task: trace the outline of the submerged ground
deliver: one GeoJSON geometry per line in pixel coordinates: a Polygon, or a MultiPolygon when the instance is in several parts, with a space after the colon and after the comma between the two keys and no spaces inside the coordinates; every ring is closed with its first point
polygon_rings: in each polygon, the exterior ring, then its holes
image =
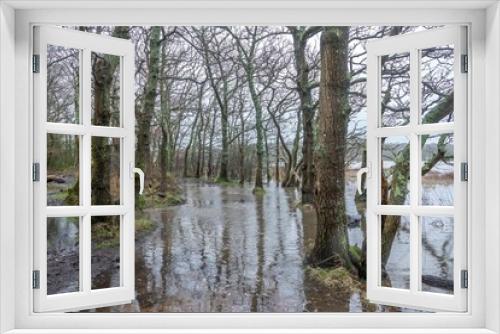
{"type": "MultiPolygon", "coordinates": [[[[314,209],[299,206],[299,195],[294,189],[284,189],[271,183],[262,196],[253,195],[251,186],[222,185],[186,180],[181,184],[185,202],[179,205],[148,209],[144,212],[151,223],[147,229],[138,232],[136,238],[136,299],[132,304],[96,310],[103,312],[334,312],[399,311],[399,309],[370,304],[366,301],[364,284],[342,269],[328,271],[308,268],[304,260],[306,251],[313,243],[316,223],[314,209]]],[[[71,282],[77,282],[78,271],[68,269],[68,261],[77,267],[77,244],[62,243],[61,240],[77,240],[76,228],[63,222],[49,230],[49,262],[60,267],[48,271],[58,275],[49,278],[53,283],[51,288],[60,291],[72,291],[71,282]],[[50,261],[57,253],[65,255],[65,261],[50,261]]],[[[113,243],[95,249],[92,258],[93,286],[117,286],[119,282],[119,250],[113,243]]],[[[408,242],[408,230],[402,228],[397,237],[387,268],[394,284],[404,285],[408,272],[404,265],[407,255],[404,249],[408,242]]],[[[354,184],[349,182],[346,191],[350,244],[361,246],[360,216],[354,203],[354,184]]],[[[432,271],[438,276],[443,264],[437,260],[428,264],[427,272],[432,271]]],[[[444,240],[430,240],[438,245],[444,240]]],[[[440,192],[448,187],[440,186],[440,192]]]]}

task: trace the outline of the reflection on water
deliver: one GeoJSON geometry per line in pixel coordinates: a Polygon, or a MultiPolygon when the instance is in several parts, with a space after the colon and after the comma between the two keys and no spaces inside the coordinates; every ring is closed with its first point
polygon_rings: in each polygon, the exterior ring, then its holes
{"type": "Polygon", "coordinates": [[[153,218],[161,222],[154,231],[140,242],[136,250],[137,298],[136,305],[119,307],[115,311],[180,312],[274,312],[300,312],[304,310],[305,300],[303,289],[303,243],[302,216],[300,210],[294,208],[295,198],[285,193],[282,188],[270,187],[264,196],[253,196],[251,188],[225,187],[187,183],[185,187],[186,204],[152,212],[153,218]]]}
{"type": "MultiPolygon", "coordinates": [[[[186,204],[147,211],[156,223],[153,229],[138,236],[136,242],[136,299],[132,304],[99,309],[103,312],[300,312],[307,311],[358,312],[365,311],[360,293],[345,295],[310,282],[306,277],[304,265],[305,249],[312,244],[315,233],[315,216],[313,210],[297,208],[298,192],[292,189],[284,189],[271,184],[263,196],[253,196],[251,187],[228,187],[192,181],[183,184],[186,204]]],[[[349,183],[346,188],[346,201],[349,218],[349,236],[351,244],[362,245],[363,238],[359,223],[360,217],[354,202],[355,183],[349,183]]],[[[443,268],[429,261],[432,265],[425,272],[433,275],[442,276],[443,268]]],[[[390,280],[397,281],[397,263],[389,271],[390,280]]],[[[407,238],[403,235],[395,240],[393,251],[397,250],[399,241],[407,238]]],[[[444,241],[431,239],[430,244],[442,245],[444,241]]],[[[100,277],[115,273],[100,272],[100,277]]]]}

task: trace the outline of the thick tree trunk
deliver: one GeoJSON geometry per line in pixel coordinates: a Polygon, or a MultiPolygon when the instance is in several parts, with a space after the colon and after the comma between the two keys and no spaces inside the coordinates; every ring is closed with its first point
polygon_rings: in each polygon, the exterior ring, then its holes
{"type": "Polygon", "coordinates": [[[320,104],[318,126],[318,148],[315,153],[315,165],[317,176],[315,195],[315,205],[317,216],[317,229],[314,247],[310,257],[313,265],[322,266],[343,266],[352,271],[353,267],[350,259],[345,202],[345,163],[346,135],[349,111],[348,98],[349,83],[348,60],[348,45],[349,27],[326,27],[322,34],[320,43],[321,65],[320,94],[320,104]]]}
{"type": "Polygon", "coordinates": [[[151,156],[150,158],[151,144],[151,124],[154,112],[155,102],[157,94],[157,88],[159,72],[160,48],[160,37],[161,27],[151,27],[150,31],[148,67],[148,75],[144,93],[144,99],[142,111],[137,116],[138,127],[137,136],[136,165],[146,171],[146,175],[151,175],[151,156]]]}
{"type": "MultiPolygon", "coordinates": [[[[113,76],[119,64],[116,57],[105,55],[101,58],[97,58],[93,65],[94,93],[94,124],[98,124],[103,125],[110,124],[111,118],[111,105],[113,98],[112,83],[113,85],[113,76]]],[[[92,173],[92,204],[107,205],[115,204],[110,192],[111,186],[111,173],[109,161],[112,147],[109,143],[108,138],[100,137],[94,137],[92,141],[92,160],[93,164],[92,173]]],[[[120,38],[128,38],[128,27],[116,27],[113,31],[112,36],[120,38]]]]}

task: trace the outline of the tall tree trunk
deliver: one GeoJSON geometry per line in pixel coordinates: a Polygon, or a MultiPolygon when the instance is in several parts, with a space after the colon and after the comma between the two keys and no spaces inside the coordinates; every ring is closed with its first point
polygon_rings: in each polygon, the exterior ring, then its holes
{"type": "Polygon", "coordinates": [[[162,46],[161,68],[162,78],[160,81],[160,109],[161,113],[160,117],[161,139],[159,154],[160,178],[160,182],[159,191],[164,194],[167,192],[167,174],[170,157],[170,153],[169,149],[171,145],[170,140],[170,131],[171,133],[170,124],[170,96],[168,86],[167,79],[162,76],[166,74],[167,67],[166,44],[165,42],[162,46]]]}
{"type": "Polygon", "coordinates": [[[193,141],[196,134],[196,128],[199,116],[202,110],[198,110],[196,114],[195,119],[192,125],[191,129],[190,138],[185,150],[184,155],[184,156],[183,177],[188,177],[188,165],[189,159],[188,159],[191,146],[192,146],[193,141]]]}
{"type": "Polygon", "coordinates": [[[201,115],[200,122],[197,133],[197,145],[198,143],[197,153],[196,170],[195,177],[199,179],[201,177],[202,173],[202,166],[201,164],[203,152],[203,147],[202,132],[204,128],[204,119],[203,115],[201,115]]]}
{"type": "Polygon", "coordinates": [[[137,138],[136,161],[137,166],[146,170],[146,175],[151,175],[151,132],[150,134],[152,118],[154,114],[155,102],[157,95],[157,88],[159,73],[160,51],[160,36],[161,28],[156,26],[150,28],[149,52],[148,65],[148,74],[144,92],[144,99],[142,111],[137,116],[138,127],[137,138]]]}
{"type": "Polygon", "coordinates": [[[229,179],[228,173],[229,157],[229,151],[228,128],[229,123],[228,120],[228,111],[225,105],[221,110],[221,124],[222,144],[221,159],[219,177],[219,181],[228,181],[229,179]]]}
{"type": "Polygon", "coordinates": [[[265,150],[266,162],[266,182],[268,185],[271,179],[270,171],[269,152],[269,147],[267,133],[267,129],[264,129],[263,133],[264,137],[265,150]]]}
{"type": "Polygon", "coordinates": [[[202,149],[201,147],[202,152],[201,157],[201,171],[202,177],[206,177],[205,161],[206,161],[205,157],[206,147],[206,141],[208,125],[210,124],[210,114],[208,114],[207,117],[204,128],[203,127],[202,145],[202,149]]]}
{"type": "MultiPolygon", "coordinates": [[[[276,168],[277,182],[279,182],[279,145],[280,141],[283,149],[288,158],[288,162],[286,168],[286,174],[282,186],[286,187],[289,179],[290,179],[291,169],[293,164],[293,159],[292,154],[288,148],[285,139],[283,138],[280,126],[279,115],[278,117],[273,113],[268,110],[268,112],[276,128],[277,133],[276,154],[277,154],[276,158],[276,162],[277,166],[276,168]]],[[[299,133],[300,131],[300,125],[297,126],[299,133]]],[[[298,138],[295,138],[295,140],[298,145],[298,138]]],[[[297,154],[297,148],[295,154],[297,154]]],[[[300,112],[297,113],[300,115],[300,112]]]]}
{"type": "Polygon", "coordinates": [[[162,127],[162,136],[161,140],[159,156],[160,164],[160,182],[159,191],[164,194],[167,190],[167,176],[168,154],[168,135],[166,129],[162,127]]]}
{"type": "Polygon", "coordinates": [[[319,31],[319,27],[310,27],[306,29],[303,27],[290,27],[289,30],[291,31],[294,45],[295,65],[297,75],[296,82],[300,103],[300,109],[302,113],[302,124],[303,130],[302,153],[303,158],[302,171],[302,203],[307,204],[313,203],[314,197],[314,159],[313,155],[314,141],[314,126],[315,110],[312,97],[312,86],[309,80],[309,74],[310,70],[306,58],[306,47],[308,39],[319,31]]]}
{"type": "MultiPolygon", "coordinates": [[[[93,65],[94,91],[94,124],[99,124],[101,125],[110,124],[111,118],[111,105],[114,93],[112,90],[113,76],[119,64],[118,59],[113,56],[105,55],[101,58],[97,58],[93,65]]],[[[102,137],[94,137],[92,141],[92,160],[93,164],[92,173],[92,204],[107,205],[115,204],[110,192],[111,186],[111,171],[109,161],[112,147],[109,143],[108,138],[102,137]]],[[[112,36],[120,38],[128,38],[128,27],[116,27],[113,31],[112,36]]]]}
{"type": "Polygon", "coordinates": [[[297,185],[298,181],[296,177],[296,173],[291,171],[298,170],[298,156],[300,137],[301,132],[302,128],[302,112],[297,110],[297,125],[291,153],[290,158],[291,163],[287,167],[285,180],[283,180],[283,187],[294,187],[297,185]]]}
{"type": "Polygon", "coordinates": [[[255,190],[263,189],[263,181],[262,177],[263,161],[264,149],[263,136],[262,111],[262,107],[260,97],[257,93],[254,82],[254,71],[252,63],[248,63],[246,67],[247,81],[251,97],[254,107],[255,111],[256,131],[257,136],[256,151],[257,158],[255,172],[255,190]]]}
{"type": "MultiPolygon", "coordinates": [[[[209,42],[205,34],[206,30],[199,31],[199,38],[202,45],[203,52],[202,53],[205,65],[206,73],[216,101],[221,113],[221,127],[222,145],[220,159],[220,169],[218,179],[221,181],[228,181],[229,149],[229,143],[228,130],[229,122],[228,118],[229,92],[229,74],[225,68],[220,53],[216,52],[211,53],[209,42]],[[212,66],[216,66],[218,68],[220,77],[218,80],[213,71],[212,66]]],[[[212,42],[218,43],[215,38],[212,42]]]]}
{"type": "Polygon", "coordinates": [[[207,174],[208,178],[211,178],[215,174],[213,168],[214,164],[213,159],[213,145],[215,133],[215,129],[217,116],[216,113],[216,109],[214,109],[214,113],[213,115],[210,133],[209,138],[209,148],[207,166],[208,167],[207,174]]]}
{"type": "Polygon", "coordinates": [[[276,185],[279,185],[280,181],[280,171],[279,167],[280,161],[280,140],[279,142],[280,130],[278,126],[277,130],[275,146],[275,175],[276,185]]]}
{"type": "Polygon", "coordinates": [[[317,229],[314,247],[310,258],[315,266],[342,266],[352,270],[353,268],[350,258],[345,203],[345,163],[346,135],[349,111],[348,98],[349,84],[348,61],[348,45],[349,27],[325,27],[321,37],[320,45],[321,63],[320,96],[320,104],[318,126],[318,148],[315,153],[315,163],[317,178],[315,193],[315,205],[317,216],[317,229]]]}
{"type": "Polygon", "coordinates": [[[241,132],[239,142],[239,181],[240,185],[244,185],[245,179],[245,128],[245,124],[243,114],[240,109],[240,114],[241,132]]]}

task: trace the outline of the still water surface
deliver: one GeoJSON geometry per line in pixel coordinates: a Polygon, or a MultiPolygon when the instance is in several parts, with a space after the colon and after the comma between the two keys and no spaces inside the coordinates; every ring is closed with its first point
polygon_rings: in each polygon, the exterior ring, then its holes
{"type": "MultiPolygon", "coordinates": [[[[181,205],[148,210],[148,214],[155,223],[153,229],[137,236],[136,245],[136,299],[132,304],[96,310],[103,312],[293,312],[316,311],[341,312],[361,312],[366,310],[360,293],[340,294],[310,281],[305,274],[304,258],[306,248],[312,244],[315,233],[315,215],[312,209],[298,207],[299,195],[296,190],[283,188],[270,184],[263,196],[252,195],[252,187],[222,186],[195,181],[187,181],[182,184],[186,202],[181,205]]],[[[407,255],[401,251],[408,243],[408,231],[403,229],[397,235],[387,267],[391,280],[396,284],[405,284],[408,276],[408,270],[405,265],[407,255]]],[[[117,262],[110,254],[117,253],[103,249],[97,251],[92,260],[96,264],[92,280],[116,285],[119,280],[118,266],[98,266],[102,259],[117,262]]],[[[346,190],[346,205],[350,223],[349,230],[350,243],[361,246],[363,236],[359,224],[360,217],[354,202],[354,183],[348,183],[346,190]]],[[[61,233],[67,238],[72,232],[69,224],[65,224],[49,233],[49,244],[60,245],[61,233]]],[[[443,261],[436,258],[434,262],[429,259],[426,271],[438,276],[443,276],[443,261]]],[[[70,280],[58,280],[67,286],[57,288],[72,291],[70,280]]],[[[430,241],[439,246],[444,241],[439,239],[430,241]]],[[[71,247],[64,243],[64,251],[71,253],[71,247]]],[[[451,270],[444,268],[444,276],[448,275],[451,270]]],[[[66,267],[59,270],[69,272],[66,267]]]]}

